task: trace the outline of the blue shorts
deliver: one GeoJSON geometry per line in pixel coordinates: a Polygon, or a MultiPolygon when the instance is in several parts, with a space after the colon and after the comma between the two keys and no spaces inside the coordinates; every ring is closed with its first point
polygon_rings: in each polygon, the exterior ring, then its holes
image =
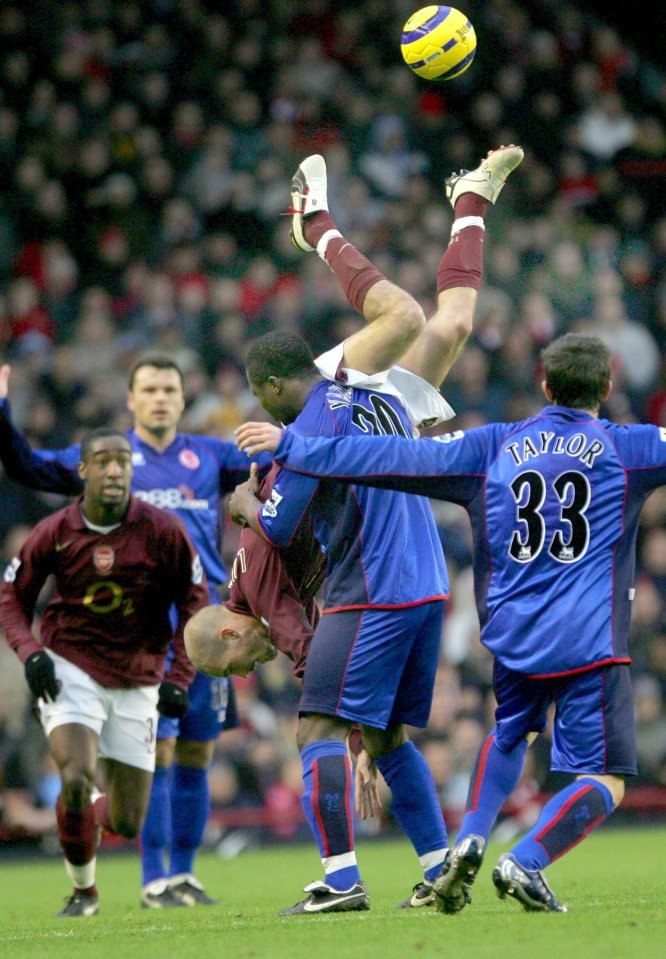
{"type": "Polygon", "coordinates": [[[611,665],[560,678],[534,679],[508,669],[496,661],[494,673],[494,691],[497,702],[496,717],[496,744],[501,751],[509,752],[530,732],[542,733],[546,726],[548,706],[556,704],[551,755],[551,770],[574,774],[588,773],[637,776],[633,694],[628,664],[611,665]]]}
{"type": "Polygon", "coordinates": [[[157,739],[176,738],[197,742],[215,741],[223,730],[235,728],[238,724],[234,687],[230,679],[223,677],[210,677],[198,672],[188,690],[189,696],[189,707],[185,717],[181,720],[163,716],[159,717],[157,729],[157,739]]]}
{"type": "Polygon", "coordinates": [[[299,712],[330,715],[382,729],[393,723],[401,723],[423,728],[427,726],[439,656],[444,609],[443,601],[435,601],[413,606],[388,610],[364,609],[323,614],[314,634],[307,659],[299,712]]]}

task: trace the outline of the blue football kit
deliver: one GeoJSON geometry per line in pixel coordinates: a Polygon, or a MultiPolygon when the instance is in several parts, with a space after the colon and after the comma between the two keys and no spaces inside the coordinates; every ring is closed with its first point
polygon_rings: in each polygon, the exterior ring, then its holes
{"type": "MultiPolygon", "coordinates": [[[[261,530],[268,541],[279,548],[288,545],[307,510],[311,510],[315,534],[324,549],[327,563],[322,618],[314,635],[305,670],[301,711],[329,714],[383,728],[390,722],[427,723],[441,635],[442,602],[448,592],[448,579],[441,544],[428,499],[399,493],[322,482],[282,469],[275,478],[272,493],[257,515],[261,530]],[[367,682],[371,671],[375,682],[367,682]]],[[[363,438],[375,435],[411,436],[411,426],[405,409],[397,396],[322,379],[310,391],[303,410],[286,432],[308,436],[356,435],[363,438]]]]}
{"type": "MultiPolygon", "coordinates": [[[[382,730],[400,725],[427,726],[440,650],[444,603],[449,584],[440,540],[428,498],[307,479],[283,468],[276,476],[271,497],[264,503],[257,517],[262,534],[275,546],[287,546],[307,512],[326,558],[323,609],[308,652],[299,710],[302,715],[327,715],[382,730]]],[[[429,384],[405,371],[405,385],[343,369],[344,350],[338,347],[328,370],[318,361],[319,371],[331,377],[314,385],[301,412],[286,432],[308,436],[356,435],[363,445],[373,436],[412,436],[412,427],[442,408],[429,384]]],[[[305,745],[301,750],[304,790],[301,803],[321,856],[328,889],[349,890],[361,879],[354,852],[353,805],[354,785],[346,742],[336,739],[322,739],[305,745]]],[[[447,835],[436,789],[427,761],[409,739],[375,761],[391,791],[393,815],[409,836],[428,881],[440,871],[446,853],[447,835]]]]}
{"type": "Polygon", "coordinates": [[[637,529],[641,507],[652,490],[666,482],[666,430],[647,425],[617,425],[578,410],[551,405],[535,417],[520,423],[496,424],[428,439],[306,440],[285,429],[275,457],[280,464],[310,476],[372,484],[380,488],[405,490],[462,504],[470,516],[474,537],[474,578],[482,641],[496,658],[496,689],[499,693],[498,734],[509,750],[524,733],[543,729],[547,700],[560,698],[562,706],[587,700],[596,719],[556,730],[553,768],[574,772],[581,770],[627,774],[636,770],[633,756],[633,719],[628,675],[629,637],[637,529]],[[534,692],[538,688],[543,702],[536,709],[534,692]],[[522,687],[531,689],[530,698],[515,692],[522,687]],[[527,679],[540,681],[540,687],[523,683],[527,679]]]}

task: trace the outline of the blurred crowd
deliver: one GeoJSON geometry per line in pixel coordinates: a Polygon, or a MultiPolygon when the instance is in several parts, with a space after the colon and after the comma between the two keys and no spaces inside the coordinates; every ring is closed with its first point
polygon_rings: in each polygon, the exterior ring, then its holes
{"type": "MultiPolygon", "coordinates": [[[[527,416],[540,406],[538,351],[554,337],[571,329],[597,333],[613,350],[615,391],[604,413],[617,421],[666,422],[666,72],[641,56],[619,30],[572,3],[549,0],[459,0],[478,31],[478,55],[471,69],[448,85],[415,79],[399,57],[399,36],[415,0],[239,0],[225,4],[200,0],[34,0],[30,7],[8,0],[0,6],[0,358],[11,365],[10,393],[14,417],[36,447],[52,448],[78,440],[85,429],[104,424],[130,426],[125,406],[127,369],[144,350],[172,355],[186,372],[187,411],[181,428],[228,437],[247,416],[261,416],[243,378],[244,353],[252,338],[272,328],[297,330],[320,352],[346,337],[361,323],[318,258],[298,254],[289,243],[289,177],[305,155],[321,151],[328,161],[330,209],[342,232],[430,311],[434,308],[436,272],[452,223],[442,184],[451,171],[475,166],[490,148],[515,141],[527,154],[487,221],[485,277],[473,335],[443,391],[458,413],[447,429],[527,416]]],[[[469,524],[458,507],[435,505],[453,582],[431,723],[419,736],[452,823],[461,814],[475,750],[492,723],[491,662],[478,641],[478,622],[472,605],[469,524]]],[[[210,779],[215,809],[254,812],[268,836],[286,838],[300,835],[300,764],[294,741],[299,689],[282,657],[237,684],[242,727],[221,737],[210,779]]],[[[666,786],[666,490],[659,491],[646,505],[639,535],[633,646],[641,783],[666,786]]],[[[30,708],[20,665],[0,638],[0,826],[50,829],[56,779],[30,708]]],[[[0,559],[8,562],[32,525],[64,502],[22,488],[1,475],[0,559]]],[[[504,823],[508,830],[529,823],[537,795],[550,787],[547,735],[536,749],[504,823]]],[[[233,558],[237,532],[223,516],[225,557],[233,558]]]]}

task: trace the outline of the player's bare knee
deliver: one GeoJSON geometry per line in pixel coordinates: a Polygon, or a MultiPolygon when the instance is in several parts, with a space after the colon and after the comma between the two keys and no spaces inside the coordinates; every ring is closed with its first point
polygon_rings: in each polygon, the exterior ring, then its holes
{"type": "Polygon", "coordinates": [[[90,803],[94,782],[94,777],[92,771],[85,770],[76,764],[71,763],[61,769],[62,793],[62,800],[66,809],[71,812],[80,812],[90,803]]]}
{"type": "Polygon", "coordinates": [[[143,822],[142,810],[127,809],[115,814],[112,819],[111,825],[114,833],[126,839],[131,840],[137,838],[141,829],[143,822]]]}
{"type": "Polygon", "coordinates": [[[215,741],[208,741],[202,742],[178,739],[175,746],[175,758],[179,765],[189,768],[198,769],[205,769],[210,765],[214,753],[215,741]]]}
{"type": "Polygon", "coordinates": [[[299,718],[297,734],[297,745],[300,750],[311,744],[327,740],[346,740],[351,723],[336,717],[314,714],[308,714],[299,718]]]}
{"type": "Polygon", "coordinates": [[[400,725],[391,725],[384,730],[373,727],[362,726],[363,742],[370,756],[374,760],[382,758],[401,746],[407,741],[408,737],[404,726],[400,725]]]}
{"type": "Polygon", "coordinates": [[[426,318],[423,310],[416,300],[410,295],[401,291],[403,294],[399,307],[401,321],[401,325],[405,334],[413,338],[420,334],[425,327],[426,323],[426,318]]]}
{"type": "Polygon", "coordinates": [[[613,809],[616,809],[621,803],[624,798],[625,792],[625,781],[623,777],[612,775],[582,774],[576,779],[592,779],[601,783],[610,792],[613,803],[613,809]]]}
{"type": "Polygon", "coordinates": [[[158,739],[156,743],[156,766],[163,768],[170,768],[173,763],[176,749],[176,742],[175,738],[170,737],[168,738],[158,739]]]}
{"type": "Polygon", "coordinates": [[[620,805],[624,798],[625,792],[625,782],[623,778],[609,775],[608,780],[605,784],[611,793],[613,800],[613,806],[615,810],[620,805]]]}
{"type": "Polygon", "coordinates": [[[453,326],[456,342],[459,346],[463,345],[472,333],[473,325],[473,315],[471,311],[469,312],[462,312],[457,316],[453,326]]]}

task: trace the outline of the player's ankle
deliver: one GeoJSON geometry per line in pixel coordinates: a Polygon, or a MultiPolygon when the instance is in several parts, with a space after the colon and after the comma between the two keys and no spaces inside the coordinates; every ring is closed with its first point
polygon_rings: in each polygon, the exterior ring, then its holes
{"type": "Polygon", "coordinates": [[[303,222],[302,229],[304,238],[312,247],[316,248],[319,241],[324,234],[330,230],[336,230],[336,225],[329,213],[322,210],[303,218],[303,222]]]}
{"type": "Polygon", "coordinates": [[[461,195],[457,200],[455,204],[454,214],[456,219],[460,219],[469,216],[476,216],[485,217],[489,204],[488,200],[472,192],[468,192],[461,195]]]}

